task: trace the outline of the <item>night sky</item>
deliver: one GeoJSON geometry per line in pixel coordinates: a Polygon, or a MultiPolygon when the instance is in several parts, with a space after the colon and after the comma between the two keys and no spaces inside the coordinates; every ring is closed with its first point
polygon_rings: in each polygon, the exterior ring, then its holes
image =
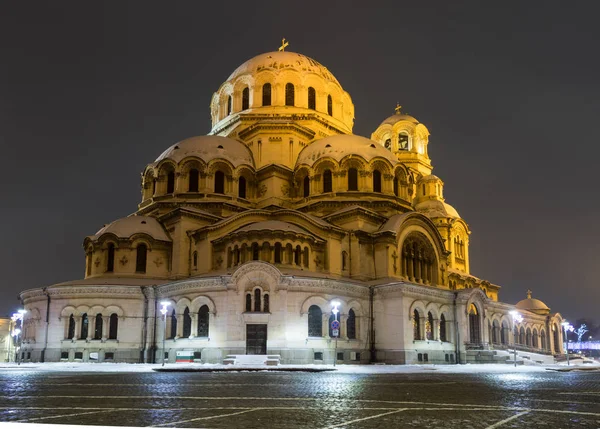
{"type": "Polygon", "coordinates": [[[600,144],[600,27],[597,23],[600,2],[425,2],[330,1],[224,2],[85,2],[77,1],[4,2],[0,9],[0,138],[2,167],[0,220],[2,225],[0,315],[16,311],[18,291],[84,277],[83,239],[105,224],[134,212],[141,199],[140,172],[169,146],[182,139],[210,132],[210,97],[238,65],[258,54],[277,49],[283,36],[290,40],[289,50],[310,56],[329,68],[352,97],[356,111],[354,133],[369,137],[382,120],[393,114],[396,101],[431,130],[429,149],[435,173],[445,182],[445,200],[455,207],[471,228],[471,273],[501,286],[500,300],[513,304],[526,297],[526,289],[570,320],[582,317],[598,318],[600,295],[600,205],[596,175],[600,144]]]}

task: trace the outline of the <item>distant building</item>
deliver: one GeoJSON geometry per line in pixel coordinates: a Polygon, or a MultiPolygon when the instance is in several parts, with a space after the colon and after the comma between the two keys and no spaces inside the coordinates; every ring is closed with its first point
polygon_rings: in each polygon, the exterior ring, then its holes
{"type": "Polygon", "coordinates": [[[12,327],[12,322],[10,318],[6,317],[0,317],[0,362],[9,362],[14,360],[14,356],[12,354],[14,350],[12,346],[12,339],[11,335],[12,327]]]}
{"type": "Polygon", "coordinates": [[[22,357],[27,360],[112,361],[139,362],[161,361],[163,332],[169,361],[175,361],[177,351],[205,362],[220,362],[228,354],[280,354],[284,363],[380,362],[395,363],[454,363],[489,349],[506,349],[516,334],[520,347],[545,354],[562,353],[561,316],[530,297],[517,305],[526,320],[515,328],[508,312],[516,307],[499,301],[499,286],[470,274],[469,226],[444,198],[444,182],[432,174],[428,127],[400,110],[382,121],[369,138],[351,134],[355,115],[352,99],[328,69],[316,61],[298,53],[277,51],[259,55],[240,65],[215,92],[210,103],[211,133],[172,144],[141,173],[141,202],[136,213],[103,226],[97,233],[84,238],[85,278],[20,293],[26,308],[22,357]],[[339,342],[334,356],[331,302],[339,300],[339,342]],[[165,329],[158,310],[164,300],[170,303],[165,329]]]}

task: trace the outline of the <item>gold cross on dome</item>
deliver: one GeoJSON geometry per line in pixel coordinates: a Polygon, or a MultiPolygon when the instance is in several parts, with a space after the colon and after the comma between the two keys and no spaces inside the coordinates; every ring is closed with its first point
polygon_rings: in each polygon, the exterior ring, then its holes
{"type": "Polygon", "coordinates": [[[283,52],[285,49],[289,44],[289,41],[288,43],[284,37],[282,40],[282,46],[279,47],[278,50],[283,52]]]}
{"type": "Polygon", "coordinates": [[[395,108],[395,112],[396,114],[400,114],[400,113],[402,106],[398,105],[400,104],[398,102],[395,108]]]}
{"type": "Polygon", "coordinates": [[[531,290],[527,290],[527,298],[530,299],[531,299],[532,293],[532,291],[531,290]]]}

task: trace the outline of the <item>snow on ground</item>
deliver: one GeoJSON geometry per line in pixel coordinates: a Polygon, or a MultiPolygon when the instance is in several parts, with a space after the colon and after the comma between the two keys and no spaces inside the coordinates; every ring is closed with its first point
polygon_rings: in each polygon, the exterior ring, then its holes
{"type": "MultiPolygon", "coordinates": [[[[430,373],[435,371],[441,373],[472,373],[543,372],[549,369],[565,369],[567,365],[562,363],[557,365],[519,365],[515,367],[509,364],[476,364],[454,365],[352,365],[338,364],[335,368],[331,365],[279,365],[278,370],[291,369],[332,369],[339,373],[358,374],[414,373],[430,373]]],[[[0,371],[27,371],[60,372],[123,372],[127,373],[146,372],[153,372],[153,368],[161,368],[160,364],[96,363],[83,363],[61,362],[59,363],[24,363],[20,365],[13,363],[0,363],[0,371]]],[[[184,364],[166,364],[163,368],[184,368],[221,369],[225,368],[234,371],[244,371],[244,366],[240,365],[235,366],[215,364],[184,364]]],[[[575,362],[570,365],[573,369],[582,368],[600,370],[600,363],[588,364],[583,365],[575,362]]],[[[266,371],[272,367],[263,366],[266,371]]]]}

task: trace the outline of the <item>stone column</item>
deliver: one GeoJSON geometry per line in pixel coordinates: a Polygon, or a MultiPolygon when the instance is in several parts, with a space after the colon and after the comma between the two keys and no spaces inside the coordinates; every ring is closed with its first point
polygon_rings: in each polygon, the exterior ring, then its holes
{"type": "Polygon", "coordinates": [[[198,330],[198,314],[199,313],[195,312],[194,313],[190,313],[191,321],[191,331],[189,339],[190,338],[195,338],[197,334],[198,330]]]}
{"type": "Polygon", "coordinates": [[[344,315],[340,314],[340,339],[348,339],[347,332],[347,324],[348,316],[349,315],[345,314],[344,315]]]}
{"type": "Polygon", "coordinates": [[[183,314],[178,314],[176,315],[177,321],[177,327],[176,338],[181,338],[183,334],[183,323],[184,319],[183,314]]]}
{"type": "Polygon", "coordinates": [[[329,335],[329,318],[330,316],[331,315],[323,313],[325,314],[322,314],[322,331],[323,335],[322,336],[326,338],[330,338],[329,335]]]}
{"type": "Polygon", "coordinates": [[[81,323],[82,317],[80,316],[74,316],[75,324],[73,340],[75,340],[79,339],[80,334],[81,330],[81,323]]]}
{"type": "Polygon", "coordinates": [[[88,314],[88,332],[87,339],[94,339],[95,337],[96,317],[90,317],[88,314]]]}
{"type": "Polygon", "coordinates": [[[110,316],[103,316],[103,322],[102,337],[102,341],[106,341],[108,338],[109,334],[110,320],[110,316]]]}

